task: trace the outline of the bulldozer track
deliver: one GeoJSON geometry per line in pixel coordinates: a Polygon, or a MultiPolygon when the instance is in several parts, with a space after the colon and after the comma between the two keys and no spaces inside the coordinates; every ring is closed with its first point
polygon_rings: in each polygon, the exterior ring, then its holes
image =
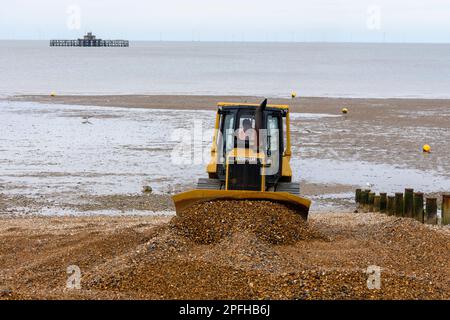
{"type": "Polygon", "coordinates": [[[277,184],[275,192],[287,192],[296,195],[300,195],[300,183],[292,182],[287,182],[289,183],[283,182],[277,184]]]}
{"type": "MultiPolygon", "coordinates": [[[[221,181],[216,179],[200,178],[198,181],[197,185],[197,189],[205,190],[220,190],[222,189],[222,185],[221,181]]],[[[284,182],[285,183],[278,183],[276,187],[275,192],[287,192],[296,195],[300,195],[300,184],[298,183],[291,183],[293,182],[288,183],[284,182]]]]}
{"type": "Polygon", "coordinates": [[[203,189],[210,190],[221,190],[222,184],[220,180],[216,179],[200,178],[198,181],[197,185],[197,189],[200,189],[205,190],[203,189]]]}

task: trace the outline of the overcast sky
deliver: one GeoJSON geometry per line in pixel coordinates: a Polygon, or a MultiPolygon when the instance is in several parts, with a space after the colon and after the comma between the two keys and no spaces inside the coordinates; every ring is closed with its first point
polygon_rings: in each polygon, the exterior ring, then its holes
{"type": "Polygon", "coordinates": [[[0,0],[0,39],[29,39],[76,38],[85,32],[91,30],[101,38],[124,38],[132,40],[239,41],[327,41],[404,42],[450,42],[450,0],[307,0],[117,0],[0,0]]]}

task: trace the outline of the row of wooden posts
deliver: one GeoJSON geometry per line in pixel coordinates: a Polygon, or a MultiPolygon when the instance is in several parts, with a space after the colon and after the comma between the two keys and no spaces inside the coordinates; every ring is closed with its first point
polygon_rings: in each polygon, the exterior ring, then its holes
{"type": "MultiPolygon", "coordinates": [[[[407,188],[404,193],[396,193],[392,196],[385,193],[377,194],[368,190],[356,189],[355,200],[359,209],[365,212],[379,212],[394,216],[413,218],[423,223],[432,224],[437,224],[438,222],[437,212],[438,208],[437,202],[437,198],[424,198],[424,194],[420,192],[414,192],[414,189],[407,188]]],[[[441,224],[446,225],[450,224],[450,195],[443,195],[442,208],[441,224]]]]}

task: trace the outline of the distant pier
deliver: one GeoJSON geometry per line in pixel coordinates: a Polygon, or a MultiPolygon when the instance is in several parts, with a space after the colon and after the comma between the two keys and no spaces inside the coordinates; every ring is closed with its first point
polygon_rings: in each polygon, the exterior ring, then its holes
{"type": "Polygon", "coordinates": [[[129,47],[129,40],[107,40],[97,39],[95,35],[89,32],[81,39],[71,40],[50,40],[50,46],[53,47],[129,47]]]}

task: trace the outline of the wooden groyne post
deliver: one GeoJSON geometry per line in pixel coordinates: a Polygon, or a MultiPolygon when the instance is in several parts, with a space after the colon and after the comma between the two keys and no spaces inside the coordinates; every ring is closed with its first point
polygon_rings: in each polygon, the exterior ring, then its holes
{"type": "Polygon", "coordinates": [[[444,225],[449,225],[450,223],[450,194],[445,194],[447,195],[443,195],[442,204],[442,215],[441,224],[444,225]]]}
{"type": "Polygon", "coordinates": [[[437,224],[437,199],[435,198],[427,198],[426,201],[426,223],[429,224],[437,224]]]}
{"type": "Polygon", "coordinates": [[[358,207],[360,209],[364,209],[364,207],[366,203],[366,194],[364,190],[362,190],[360,194],[359,202],[358,207]]]}
{"type": "Polygon", "coordinates": [[[355,194],[355,202],[358,208],[360,206],[361,200],[362,190],[360,189],[356,189],[355,194]]]}
{"type": "Polygon", "coordinates": [[[395,193],[395,215],[399,217],[402,217],[404,214],[404,200],[403,193],[395,193]]]}
{"type": "Polygon", "coordinates": [[[362,202],[362,206],[361,206],[364,212],[368,212],[369,200],[369,196],[370,190],[367,189],[363,191],[362,192],[361,198],[362,202]]]}
{"type": "Polygon", "coordinates": [[[373,212],[374,210],[374,203],[375,193],[371,192],[369,192],[368,199],[368,212],[373,212]]]}
{"type": "Polygon", "coordinates": [[[422,224],[424,221],[424,194],[420,192],[416,192],[415,194],[414,192],[414,218],[421,222],[422,224]]]}
{"type": "Polygon", "coordinates": [[[386,213],[387,211],[387,193],[380,193],[380,212],[382,213],[386,213]]]}
{"type": "Polygon", "coordinates": [[[380,195],[374,195],[374,202],[373,211],[376,212],[380,212],[380,199],[381,199],[380,195]]]}
{"type": "Polygon", "coordinates": [[[395,196],[388,196],[387,201],[387,212],[389,216],[391,216],[395,215],[395,196]]]}
{"type": "Polygon", "coordinates": [[[413,217],[414,199],[414,189],[408,188],[406,190],[405,188],[404,199],[404,216],[412,218],[413,217]]]}

